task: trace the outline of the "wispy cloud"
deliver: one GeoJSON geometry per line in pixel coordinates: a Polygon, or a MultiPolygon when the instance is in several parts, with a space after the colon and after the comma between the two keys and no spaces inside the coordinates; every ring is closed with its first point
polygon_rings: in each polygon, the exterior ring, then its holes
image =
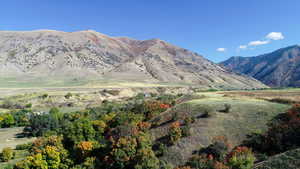
{"type": "Polygon", "coordinates": [[[252,41],[248,43],[248,46],[255,46],[264,45],[270,43],[270,41],[263,41],[259,40],[257,41],[252,41]]]}
{"type": "Polygon", "coordinates": [[[225,52],[226,50],[226,48],[217,48],[216,51],[221,52],[225,52]]]}
{"type": "Polygon", "coordinates": [[[246,45],[241,45],[240,44],[239,49],[247,49],[248,46],[246,45]]]}

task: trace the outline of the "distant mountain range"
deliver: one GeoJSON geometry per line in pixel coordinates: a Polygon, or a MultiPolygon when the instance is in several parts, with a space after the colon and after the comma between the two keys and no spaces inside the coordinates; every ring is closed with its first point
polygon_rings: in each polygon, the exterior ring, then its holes
{"type": "Polygon", "coordinates": [[[232,57],[225,61],[219,64],[236,73],[241,73],[252,77],[262,82],[267,85],[274,87],[300,87],[300,45],[294,45],[274,51],[274,52],[253,57],[239,57],[241,56],[232,57]]]}
{"type": "Polygon", "coordinates": [[[253,78],[233,73],[195,53],[188,50],[170,44],[159,39],[143,40],[137,40],[125,37],[111,37],[91,30],[75,32],[65,32],[49,30],[19,32],[13,31],[0,31],[0,75],[16,77],[18,79],[29,77],[56,78],[77,78],[94,79],[99,78],[103,79],[116,80],[151,82],[184,83],[201,85],[205,87],[238,88],[261,88],[266,86],[253,78]]]}

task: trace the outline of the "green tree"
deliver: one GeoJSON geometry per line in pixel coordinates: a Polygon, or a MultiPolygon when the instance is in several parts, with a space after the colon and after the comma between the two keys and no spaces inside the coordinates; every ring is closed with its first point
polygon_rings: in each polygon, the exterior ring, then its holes
{"type": "Polygon", "coordinates": [[[93,127],[93,125],[92,121],[87,118],[81,118],[77,120],[71,123],[71,122],[66,125],[63,133],[64,137],[64,139],[68,144],[70,146],[74,146],[74,145],[79,143],[82,141],[91,141],[95,140],[96,131],[95,130],[93,127]]]}

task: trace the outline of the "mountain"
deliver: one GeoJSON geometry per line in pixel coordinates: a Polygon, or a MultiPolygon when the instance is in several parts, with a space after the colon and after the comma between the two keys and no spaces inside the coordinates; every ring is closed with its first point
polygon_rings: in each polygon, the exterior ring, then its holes
{"type": "Polygon", "coordinates": [[[274,52],[253,57],[232,57],[225,61],[220,64],[225,67],[234,72],[239,73],[245,74],[251,76],[267,85],[275,87],[300,87],[300,45],[294,45],[274,51],[274,52]]]}
{"type": "Polygon", "coordinates": [[[261,88],[266,86],[256,80],[230,72],[218,65],[191,51],[170,44],[159,39],[141,40],[137,40],[125,37],[111,37],[91,30],[75,32],[65,32],[50,30],[38,30],[36,31],[25,31],[21,32],[11,31],[0,31],[0,76],[16,77],[16,79],[23,79],[29,77],[35,80],[35,77],[44,78],[64,78],[118,80],[132,81],[153,82],[181,83],[196,84],[208,87],[239,88],[261,88]]]}

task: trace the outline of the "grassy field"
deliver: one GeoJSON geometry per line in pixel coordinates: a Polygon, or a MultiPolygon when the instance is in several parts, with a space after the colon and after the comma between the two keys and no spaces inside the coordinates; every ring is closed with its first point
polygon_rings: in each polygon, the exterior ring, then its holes
{"type": "Polygon", "coordinates": [[[186,83],[169,83],[150,81],[134,81],[118,80],[93,77],[94,78],[71,78],[73,77],[65,78],[67,77],[61,78],[47,78],[31,77],[33,78],[28,77],[24,78],[22,77],[0,76],[0,88],[6,88],[11,89],[24,88],[28,89],[33,88],[125,88],[147,87],[151,87],[170,86],[168,87],[177,86],[186,86],[191,85],[186,83]]]}
{"type": "Polygon", "coordinates": [[[282,99],[298,102],[300,101],[300,89],[298,88],[288,88],[286,89],[271,89],[265,90],[247,91],[236,91],[224,92],[225,95],[238,98],[244,97],[248,97],[268,100],[275,99],[282,99]]]}
{"type": "MultiPolygon", "coordinates": [[[[0,150],[1,152],[3,148],[9,147],[14,149],[16,146],[17,145],[31,142],[36,138],[32,138],[20,137],[21,132],[22,134],[23,128],[21,127],[18,127],[14,128],[8,128],[0,129],[0,150]]],[[[15,154],[15,155],[14,159],[9,161],[10,162],[0,162],[0,168],[2,169],[6,167],[16,163],[18,161],[22,160],[23,158],[29,154],[27,150],[14,150],[15,154]]]]}
{"type": "Polygon", "coordinates": [[[29,138],[19,137],[18,135],[22,133],[23,129],[22,127],[18,127],[14,128],[4,128],[0,129],[0,152],[3,148],[8,147],[15,148],[16,145],[21,144],[27,143],[34,140],[36,138],[29,138]]]}

